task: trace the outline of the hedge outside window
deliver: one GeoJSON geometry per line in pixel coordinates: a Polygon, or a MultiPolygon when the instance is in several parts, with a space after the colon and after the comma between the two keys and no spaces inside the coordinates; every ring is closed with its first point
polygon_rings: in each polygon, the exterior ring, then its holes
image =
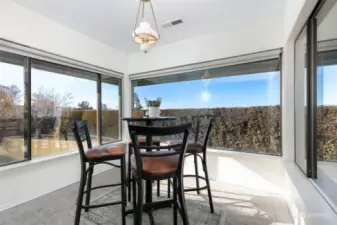
{"type": "Polygon", "coordinates": [[[209,147],[237,151],[242,151],[266,154],[281,155],[281,117],[280,94],[280,82],[279,59],[273,59],[264,61],[230,66],[165,76],[145,78],[132,81],[133,89],[133,115],[143,115],[146,109],[145,98],[152,100],[162,96],[161,115],[168,116],[176,116],[178,120],[171,122],[165,122],[169,124],[191,121],[194,115],[210,115],[214,118],[214,123],[209,142],[209,147]],[[206,77],[205,73],[211,75],[206,77]]]}

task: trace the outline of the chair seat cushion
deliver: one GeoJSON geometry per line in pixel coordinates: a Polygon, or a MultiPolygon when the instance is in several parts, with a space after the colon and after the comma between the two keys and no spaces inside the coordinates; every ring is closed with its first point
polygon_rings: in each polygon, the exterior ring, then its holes
{"type": "MultiPolygon", "coordinates": [[[[146,137],[139,137],[138,140],[139,144],[144,145],[146,144],[146,137]]],[[[160,140],[160,139],[152,137],[152,144],[157,145],[159,145],[161,141],[160,140]]],[[[128,144],[132,144],[132,140],[130,138],[128,141],[128,144]]]]}
{"type": "Polygon", "coordinates": [[[122,156],[126,154],[126,146],[123,144],[110,144],[108,145],[96,146],[86,150],[85,153],[86,157],[89,159],[99,159],[107,157],[115,157],[122,156]]]}
{"type": "MultiPolygon", "coordinates": [[[[160,151],[156,152],[142,153],[142,155],[147,155],[151,154],[157,156],[155,157],[149,157],[143,156],[142,159],[143,171],[145,174],[152,175],[164,175],[172,173],[176,171],[178,167],[179,161],[179,155],[163,156],[159,156],[162,154],[166,154],[164,153],[168,151],[160,151]]],[[[131,165],[133,170],[137,170],[135,155],[133,154],[131,157],[131,165]]]]}
{"type": "MultiPolygon", "coordinates": [[[[188,142],[187,145],[186,153],[202,153],[203,151],[203,145],[199,143],[193,142],[188,142]]],[[[182,141],[180,140],[170,140],[166,142],[169,145],[176,145],[182,143],[182,141]]]]}

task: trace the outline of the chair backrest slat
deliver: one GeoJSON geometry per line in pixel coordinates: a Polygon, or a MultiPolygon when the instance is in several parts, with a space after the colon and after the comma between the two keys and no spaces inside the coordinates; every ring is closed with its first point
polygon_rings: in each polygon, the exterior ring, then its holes
{"type": "Polygon", "coordinates": [[[88,122],[83,120],[79,120],[81,121],[74,121],[73,124],[73,130],[75,138],[76,141],[78,146],[80,155],[81,157],[82,158],[86,160],[83,144],[84,140],[87,144],[87,148],[92,148],[92,144],[91,139],[88,128],[88,122]]]}
{"type": "Polygon", "coordinates": [[[186,128],[186,125],[192,126],[190,125],[192,124],[182,124],[184,125],[179,125],[163,127],[155,127],[143,126],[129,125],[129,132],[132,132],[137,133],[137,136],[149,136],[147,135],[154,136],[166,136],[179,134],[183,134],[186,128]]]}
{"type": "Polygon", "coordinates": [[[137,170],[138,176],[142,176],[143,168],[142,161],[142,157],[146,157],[146,154],[142,155],[140,151],[141,149],[145,149],[150,152],[153,149],[165,149],[169,150],[173,149],[178,150],[176,154],[179,154],[179,167],[181,168],[184,163],[184,157],[186,150],[187,139],[192,125],[191,122],[187,124],[180,125],[165,127],[157,127],[141,126],[129,125],[129,131],[132,142],[135,157],[137,166],[137,170]],[[146,136],[150,137],[157,136],[169,136],[172,135],[183,135],[182,141],[178,144],[163,146],[158,147],[148,142],[151,142],[151,138],[147,138],[146,144],[140,145],[138,140],[139,136],[146,136]]]}
{"type": "Polygon", "coordinates": [[[209,115],[205,116],[195,116],[192,118],[194,126],[194,135],[195,133],[194,141],[203,145],[204,146],[204,150],[206,149],[212,126],[213,120],[209,115]]]}

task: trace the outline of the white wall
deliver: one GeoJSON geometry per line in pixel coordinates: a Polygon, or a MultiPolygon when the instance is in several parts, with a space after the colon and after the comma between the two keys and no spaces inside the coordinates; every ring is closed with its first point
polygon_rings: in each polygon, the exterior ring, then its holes
{"type": "Polygon", "coordinates": [[[294,50],[295,38],[300,32],[301,28],[304,24],[307,17],[303,16],[302,21],[300,21],[299,17],[302,10],[306,1],[307,0],[287,0],[285,8],[284,37],[283,51],[282,70],[282,140],[283,158],[293,163],[295,159],[295,133],[294,102],[294,69],[295,71],[294,64],[294,50]]]}
{"type": "Polygon", "coordinates": [[[252,53],[279,48],[281,48],[283,43],[283,18],[278,18],[276,19],[266,20],[262,23],[252,24],[248,24],[243,27],[234,27],[218,32],[195,37],[162,46],[157,46],[152,49],[146,54],[141,52],[133,53],[128,56],[128,73],[131,74],[161,69],[202,62],[252,53]]]}
{"type": "Polygon", "coordinates": [[[284,37],[287,39],[289,36],[297,20],[304,5],[307,0],[286,0],[285,8],[284,29],[284,37]]]}
{"type": "MultiPolygon", "coordinates": [[[[261,155],[255,154],[234,152],[228,151],[223,151],[208,149],[207,160],[210,179],[257,190],[261,190],[270,193],[274,193],[282,195],[286,195],[283,164],[281,157],[261,155]]],[[[194,166],[193,157],[190,157],[185,164],[185,171],[190,174],[194,174],[194,166]]],[[[201,163],[198,168],[202,168],[201,163]]]]}
{"type": "Polygon", "coordinates": [[[10,0],[0,0],[0,38],[6,39],[18,43],[74,59],[119,72],[125,72],[127,65],[127,55],[82,34],[53,21],[10,0]]]}
{"type": "MultiPolygon", "coordinates": [[[[130,117],[131,115],[131,103],[132,99],[131,90],[131,85],[130,78],[128,73],[125,73],[123,79],[123,97],[123,117],[130,117]]],[[[124,121],[122,123],[122,140],[127,141],[129,140],[129,135],[127,123],[128,122],[124,121]]]]}
{"type": "MultiPolygon", "coordinates": [[[[76,153],[71,153],[71,154],[59,156],[55,156],[50,159],[45,158],[41,160],[37,160],[20,164],[16,164],[0,168],[0,211],[10,208],[43,195],[64,187],[78,181],[80,177],[80,156],[76,153]]],[[[104,165],[95,167],[95,174],[105,171],[111,167],[104,165]]]]}

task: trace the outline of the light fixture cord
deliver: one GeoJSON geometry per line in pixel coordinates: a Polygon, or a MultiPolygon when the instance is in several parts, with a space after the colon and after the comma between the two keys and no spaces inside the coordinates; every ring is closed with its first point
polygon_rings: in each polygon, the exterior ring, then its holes
{"type": "Polygon", "coordinates": [[[142,10],[142,21],[144,21],[144,15],[145,7],[145,3],[143,1],[143,3],[142,7],[143,5],[142,10]]]}
{"type": "MultiPolygon", "coordinates": [[[[136,22],[134,28],[134,32],[135,36],[139,37],[135,31],[137,27],[139,17],[141,9],[142,8],[141,16],[142,16],[141,20],[143,21],[144,19],[145,3],[144,4],[143,0],[140,0],[139,3],[138,11],[137,13],[136,22]]],[[[156,29],[158,33],[158,37],[160,37],[160,35],[157,22],[154,12],[153,6],[151,1],[149,1],[151,9],[155,24],[156,29]]]]}
{"type": "Polygon", "coordinates": [[[135,32],[135,31],[137,27],[139,17],[141,5],[142,4],[142,0],[140,0],[139,3],[138,12],[137,13],[136,22],[134,27],[134,31],[132,32],[134,32],[136,36],[138,36],[135,32]]]}
{"type": "Polygon", "coordinates": [[[158,27],[156,18],[154,12],[153,6],[151,1],[149,1],[151,8],[154,20],[157,32],[158,32],[158,37],[160,37],[160,35],[158,27]]]}

